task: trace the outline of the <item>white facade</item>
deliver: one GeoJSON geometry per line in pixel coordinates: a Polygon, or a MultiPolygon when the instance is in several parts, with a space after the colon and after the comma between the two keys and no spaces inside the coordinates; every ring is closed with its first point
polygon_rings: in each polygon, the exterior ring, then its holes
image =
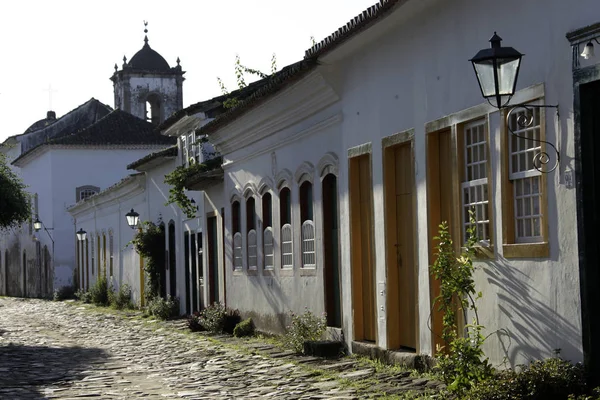
{"type": "MultiPolygon", "coordinates": [[[[432,192],[432,156],[426,144],[445,130],[453,144],[451,170],[463,151],[461,137],[467,123],[481,120],[488,137],[487,177],[490,206],[490,258],[477,260],[476,287],[484,293],[478,305],[482,324],[487,328],[486,354],[497,365],[506,359],[512,365],[550,356],[559,348],[563,357],[577,362],[583,358],[575,192],[572,182],[574,156],[572,50],[564,35],[570,31],[593,23],[598,4],[584,0],[569,5],[561,1],[494,4],[462,0],[451,4],[439,1],[403,2],[387,17],[319,58],[318,69],[209,136],[224,157],[226,214],[226,297],[228,305],[255,317],[260,327],[277,329],[286,310],[300,311],[306,306],[317,314],[324,309],[323,265],[318,262],[314,272],[301,267],[298,190],[306,174],[313,183],[317,257],[320,251],[320,223],[319,162],[328,153],[338,158],[338,176],[343,330],[347,341],[365,339],[356,334],[357,301],[353,296],[353,233],[352,182],[357,180],[348,167],[358,155],[368,155],[368,174],[371,180],[373,288],[374,342],[382,348],[390,348],[391,319],[398,310],[388,308],[392,282],[388,282],[390,265],[386,210],[384,153],[398,143],[408,143],[413,159],[415,235],[414,256],[416,302],[416,352],[434,354],[434,338],[430,328],[431,300],[429,266],[432,262],[430,238],[438,234],[432,227],[432,192]],[[513,203],[503,172],[507,131],[499,112],[483,101],[469,60],[493,33],[491,26],[504,38],[503,45],[512,46],[524,53],[518,84],[519,90],[510,104],[534,102],[559,106],[559,116],[553,108],[546,109],[538,126],[549,142],[557,146],[562,160],[558,168],[545,177],[545,193],[541,195],[542,231],[534,244],[520,244],[512,211],[504,205],[513,203]],[[245,206],[249,197],[255,197],[260,230],[261,181],[276,192],[283,181],[290,183],[294,232],[294,268],[263,270],[260,252],[257,271],[249,264],[245,206]],[[234,244],[232,204],[238,200],[241,205],[241,244],[234,244]],[[531,29],[532,20],[544,18],[544,29],[531,29]]],[[[461,178],[453,171],[449,195],[460,202],[461,178]]],[[[460,232],[461,203],[451,203],[454,232],[460,232]]],[[[281,255],[280,231],[275,229],[275,260],[281,255]]],[[[277,193],[273,197],[273,226],[279,222],[277,193]]]]}

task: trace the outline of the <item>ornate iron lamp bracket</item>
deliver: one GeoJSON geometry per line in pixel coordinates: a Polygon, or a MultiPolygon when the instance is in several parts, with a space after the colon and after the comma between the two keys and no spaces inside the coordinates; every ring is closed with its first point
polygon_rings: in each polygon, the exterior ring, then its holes
{"type": "MultiPolygon", "coordinates": [[[[535,109],[556,108],[557,119],[559,115],[558,105],[519,104],[512,106],[508,106],[509,110],[506,116],[506,122],[508,130],[511,134],[519,138],[537,143],[541,145],[539,150],[533,155],[533,165],[535,169],[543,173],[549,173],[555,170],[560,165],[560,154],[556,146],[550,142],[521,135],[511,129],[510,118],[513,112],[516,110],[524,109],[528,111],[535,109]],[[544,147],[544,145],[551,148],[549,153],[548,147],[544,147]],[[554,163],[551,162],[554,158],[554,163]]],[[[534,122],[534,114],[532,112],[519,115],[516,119],[516,123],[519,129],[525,129],[531,127],[534,122]]]]}

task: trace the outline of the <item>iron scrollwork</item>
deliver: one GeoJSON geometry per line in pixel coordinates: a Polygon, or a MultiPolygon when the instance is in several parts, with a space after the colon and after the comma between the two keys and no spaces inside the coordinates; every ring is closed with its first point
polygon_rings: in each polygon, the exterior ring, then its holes
{"type": "Polygon", "coordinates": [[[549,173],[555,170],[560,165],[560,154],[555,145],[540,138],[536,138],[520,135],[513,130],[511,126],[510,119],[513,112],[524,109],[528,111],[517,116],[516,123],[519,130],[528,128],[532,126],[535,120],[535,116],[533,109],[555,108],[558,116],[558,105],[519,104],[511,107],[506,116],[506,120],[508,131],[514,136],[519,138],[548,146],[552,149],[548,153],[548,148],[543,146],[537,151],[533,157],[533,165],[535,169],[543,173],[549,173]],[[554,164],[551,164],[552,158],[556,158],[554,164]],[[551,157],[551,153],[556,153],[555,157],[551,157]]]}

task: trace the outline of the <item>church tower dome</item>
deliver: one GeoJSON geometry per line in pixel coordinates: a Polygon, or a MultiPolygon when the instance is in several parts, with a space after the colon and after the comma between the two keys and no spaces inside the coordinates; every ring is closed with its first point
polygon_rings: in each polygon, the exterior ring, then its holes
{"type": "Polygon", "coordinates": [[[156,51],[152,49],[148,43],[147,30],[148,23],[144,20],[145,30],[144,46],[129,61],[124,57],[121,71],[115,63],[115,71],[111,79],[114,85],[115,107],[158,125],[175,112],[183,108],[182,93],[182,84],[185,77],[178,57],[176,67],[170,67],[167,61],[156,51]]]}

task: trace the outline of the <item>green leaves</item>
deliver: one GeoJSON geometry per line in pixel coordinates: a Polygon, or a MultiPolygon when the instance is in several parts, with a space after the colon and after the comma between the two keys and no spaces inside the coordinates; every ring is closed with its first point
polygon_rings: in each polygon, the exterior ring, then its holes
{"type": "Polygon", "coordinates": [[[0,229],[7,228],[17,225],[26,221],[31,218],[30,196],[25,190],[26,186],[22,181],[10,168],[6,163],[5,155],[0,152],[0,229]]]}
{"type": "Polygon", "coordinates": [[[446,221],[439,225],[439,233],[434,239],[438,241],[437,250],[437,258],[434,264],[430,267],[430,271],[434,278],[440,281],[440,294],[434,299],[434,303],[438,305],[438,310],[443,313],[442,321],[443,327],[442,336],[448,347],[449,352],[439,357],[439,367],[449,390],[458,395],[462,395],[474,385],[487,379],[491,376],[493,370],[482,349],[485,339],[481,332],[483,328],[479,323],[477,308],[475,301],[482,297],[482,293],[475,290],[475,282],[473,278],[474,267],[472,259],[475,253],[475,246],[477,241],[474,217],[470,211],[471,226],[467,230],[468,236],[463,251],[458,257],[455,253],[454,246],[446,221]],[[458,331],[457,311],[464,311],[469,310],[474,311],[475,317],[473,323],[465,326],[466,336],[459,336],[458,331]]]}

